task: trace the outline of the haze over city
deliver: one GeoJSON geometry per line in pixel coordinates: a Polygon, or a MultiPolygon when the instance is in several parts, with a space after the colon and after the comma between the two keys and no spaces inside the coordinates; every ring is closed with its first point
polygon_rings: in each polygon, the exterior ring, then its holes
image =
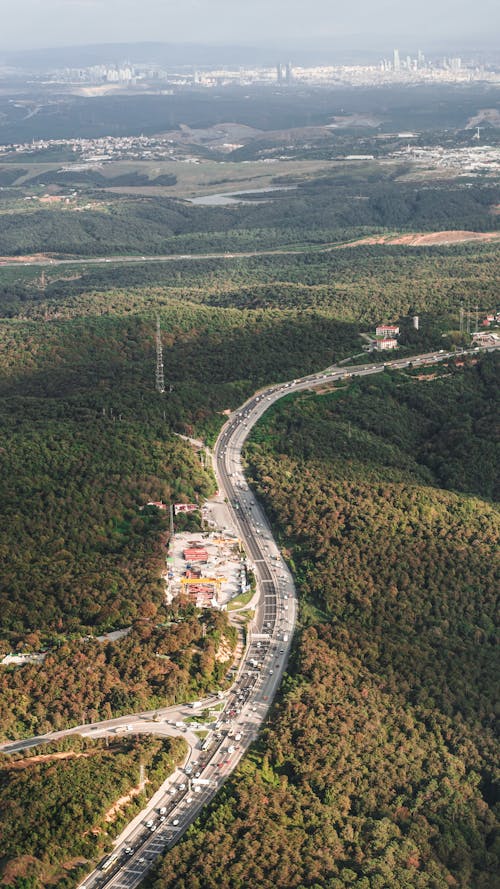
{"type": "Polygon", "coordinates": [[[492,36],[500,28],[500,6],[493,0],[481,0],[473,5],[451,0],[423,0],[418,4],[402,4],[396,0],[384,0],[376,4],[363,0],[355,4],[326,0],[312,0],[307,5],[298,0],[257,0],[251,3],[228,0],[186,0],[181,4],[168,0],[145,0],[139,4],[134,0],[47,0],[42,4],[37,0],[24,0],[12,5],[2,0],[2,33],[0,47],[3,51],[49,46],[160,40],[167,43],[201,43],[267,46],[342,46],[346,40],[354,47],[365,49],[400,42],[455,43],[492,45],[492,36]]]}

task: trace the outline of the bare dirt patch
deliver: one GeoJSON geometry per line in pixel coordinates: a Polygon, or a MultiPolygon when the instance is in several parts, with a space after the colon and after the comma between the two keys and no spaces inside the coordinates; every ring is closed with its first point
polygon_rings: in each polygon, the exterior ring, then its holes
{"type": "Polygon", "coordinates": [[[0,256],[0,265],[7,262],[10,264],[15,263],[22,264],[44,262],[49,262],[51,258],[48,254],[39,253],[35,254],[11,256],[0,256]]]}
{"type": "Polygon", "coordinates": [[[17,760],[11,763],[4,764],[3,767],[9,770],[21,770],[35,764],[42,762],[48,762],[78,758],[87,758],[92,754],[79,753],[70,751],[34,756],[27,759],[17,760]]]}
{"type": "Polygon", "coordinates": [[[472,129],[482,124],[488,124],[494,127],[500,126],[500,111],[496,108],[486,108],[484,109],[480,109],[477,114],[469,119],[466,124],[466,129],[472,129]]]}
{"type": "Polygon", "coordinates": [[[413,247],[428,246],[442,246],[468,242],[492,241],[500,239],[500,232],[447,231],[415,233],[393,236],[374,236],[361,239],[339,246],[339,248],[367,245],[401,245],[413,247]]]}
{"type": "Polygon", "coordinates": [[[225,637],[222,637],[220,644],[215,655],[216,661],[222,663],[226,663],[234,657],[234,653],[232,649],[229,645],[225,637]]]}
{"type": "Polygon", "coordinates": [[[142,792],[143,787],[133,787],[127,795],[120,797],[106,813],[104,817],[104,820],[109,823],[113,822],[122,808],[128,804],[131,800],[142,792]]]}

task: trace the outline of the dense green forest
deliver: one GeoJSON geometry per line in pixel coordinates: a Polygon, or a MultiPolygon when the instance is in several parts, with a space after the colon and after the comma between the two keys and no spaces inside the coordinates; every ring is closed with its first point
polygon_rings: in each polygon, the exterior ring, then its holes
{"type": "MultiPolygon", "coordinates": [[[[190,449],[158,424],[144,427],[141,423],[92,413],[84,407],[73,406],[73,416],[65,418],[63,405],[36,411],[33,404],[27,405],[29,417],[21,418],[10,402],[3,414],[4,421],[1,481],[2,517],[0,521],[2,544],[1,626],[4,635],[15,638],[30,630],[74,632],[86,627],[105,631],[118,626],[125,626],[163,599],[163,585],[159,577],[164,568],[168,521],[158,510],[142,510],[148,500],[180,501],[198,499],[213,490],[211,481],[190,449]]],[[[21,409],[23,401],[17,399],[16,408],[21,409]]]]}
{"type": "Polygon", "coordinates": [[[495,619],[500,521],[492,501],[499,455],[492,443],[492,425],[498,416],[498,358],[489,356],[473,367],[449,369],[435,378],[386,374],[319,396],[304,393],[274,407],[259,424],[247,449],[248,469],[296,575],[301,602],[300,623],[283,692],[262,737],[209,810],[168,855],[148,883],[156,889],[201,889],[258,886],[264,889],[340,889],[349,885],[365,889],[445,889],[492,889],[497,885],[498,863],[495,768],[499,753],[493,732],[497,677],[495,619]]]}
{"type": "Polygon", "coordinates": [[[161,310],[168,390],[163,398],[154,389],[154,317],[144,315],[77,317],[44,321],[5,320],[0,326],[2,345],[0,375],[2,537],[0,651],[50,648],[44,663],[2,668],[0,675],[3,736],[14,737],[81,722],[87,712],[93,719],[193,697],[221,681],[229,665],[217,658],[223,635],[232,647],[236,639],[223,614],[207,618],[204,638],[200,617],[184,606],[172,625],[162,606],[168,520],[155,509],[143,509],[148,500],[201,500],[214,490],[214,479],[202,466],[196,453],[174,433],[198,432],[212,438],[223,421],[221,411],[238,402],[262,383],[314,369],[357,349],[357,328],[314,313],[245,312],[176,303],[161,310]],[[82,641],[81,636],[130,626],[131,633],[116,642],[82,641]]]}
{"type": "Polygon", "coordinates": [[[92,865],[110,846],[110,841],[143,807],[146,801],[185,757],[186,745],[182,739],[159,739],[147,738],[100,740],[92,740],[74,736],[64,741],[33,749],[26,753],[0,757],[0,818],[2,825],[2,847],[0,853],[1,884],[9,889],[41,889],[45,886],[71,887],[88,872],[92,865]],[[140,765],[144,767],[147,782],[143,790],[139,788],[140,765]],[[121,798],[125,798],[115,812],[112,808],[121,798]]]}
{"type": "MultiPolygon", "coordinates": [[[[308,178],[276,175],[272,185],[292,187],[237,206],[197,206],[169,195],[176,176],[139,171],[34,169],[36,161],[70,164],[79,157],[60,147],[41,155],[6,158],[0,169],[0,257],[49,253],[103,259],[101,264],[0,267],[0,657],[11,650],[43,653],[36,662],[0,667],[0,738],[14,738],[192,699],[225,684],[237,633],[224,612],[198,611],[182,598],[165,606],[163,577],[170,529],[167,514],[144,505],[151,499],[200,501],[215,490],[215,478],[178,432],[213,442],[227,412],[261,386],[318,370],[360,351],[360,333],[380,321],[401,319],[402,339],[416,350],[456,342],[460,306],[493,310],[498,294],[498,248],[495,243],[429,248],[349,244],[368,235],[453,229],[498,230],[500,190],[492,177],[425,178],[405,163],[332,164],[308,178]],[[167,392],[155,392],[155,316],[160,320],[167,392]],[[107,191],[152,185],[166,189],[155,196],[107,191]],[[409,332],[408,313],[420,313],[420,334],[409,332]],[[141,262],[141,256],[174,255],[173,261],[141,262]],[[62,202],[39,204],[45,189],[62,202]],[[100,635],[118,628],[125,632],[112,641],[100,635]],[[138,256],[130,266],[108,258],[138,256]]],[[[247,450],[248,468],[296,576],[301,596],[300,624],[282,694],[262,736],[200,822],[166,858],[151,882],[158,889],[340,889],[346,885],[364,889],[493,889],[495,876],[494,603],[499,535],[495,441],[497,360],[487,357],[474,367],[447,366],[426,376],[385,374],[322,394],[287,399],[261,422],[247,450]]],[[[173,96],[77,98],[27,114],[27,104],[0,100],[0,141],[36,137],[158,132],[185,123],[198,128],[233,119],[261,129],[252,143],[226,157],[210,187],[229,189],[235,160],[270,157],[292,138],[291,156],[306,154],[330,161],[351,148],[378,155],[400,147],[393,134],[420,124],[419,144],[435,144],[448,126],[447,145],[471,144],[471,133],[456,133],[486,100],[483,87],[253,92],[223,90],[215,102],[196,90],[173,96]],[[373,128],[319,134],[314,129],[346,108],[381,116],[373,128]],[[292,137],[281,127],[307,127],[292,137]]],[[[114,802],[137,784],[139,762],[148,766],[148,795],[183,756],[183,744],[137,739],[104,744],[73,738],[61,745],[0,759],[0,882],[10,889],[73,885],[145,799],[137,795],[112,823],[105,818],[114,802]]]]}
{"type": "Polygon", "coordinates": [[[100,256],[131,253],[157,254],[269,249],[292,245],[310,245],[342,241],[368,234],[387,231],[475,230],[486,231],[499,229],[500,217],[491,210],[500,203],[500,188],[492,181],[429,181],[425,186],[405,181],[406,166],[394,166],[373,175],[370,165],[364,176],[342,171],[297,184],[296,190],[275,192],[272,200],[229,207],[202,207],[169,198],[117,196],[90,191],[95,207],[74,209],[66,208],[36,209],[23,207],[3,214],[0,235],[0,255],[21,255],[42,252],[67,255],[100,256]]]}
{"type": "MultiPolygon", "coordinates": [[[[127,635],[115,641],[90,638],[57,639],[42,663],[0,668],[0,691],[1,737],[6,738],[28,736],[127,713],[167,706],[177,702],[195,698],[219,685],[232,663],[227,654],[236,647],[236,629],[229,624],[226,612],[214,611],[200,612],[186,602],[176,600],[170,608],[154,606],[145,601],[141,607],[143,617],[135,621],[127,635]]],[[[23,642],[34,645],[39,644],[39,634],[33,632],[23,642]]]]}
{"type": "MultiPolygon", "coordinates": [[[[451,314],[458,327],[460,306],[478,306],[483,310],[495,308],[497,299],[498,245],[493,244],[466,244],[449,247],[409,247],[401,245],[362,245],[344,249],[271,256],[183,260],[149,263],[89,265],[60,268],[47,266],[42,284],[39,270],[27,267],[18,269],[0,268],[0,308],[3,316],[50,320],[102,314],[119,316],[151,312],[161,306],[184,305],[182,315],[187,311],[186,303],[200,303],[213,307],[246,309],[259,312],[264,309],[320,312],[338,320],[371,325],[385,318],[396,318],[411,311],[426,312],[449,319],[451,314]]],[[[239,317],[244,327],[249,317],[242,313],[239,317]]]]}

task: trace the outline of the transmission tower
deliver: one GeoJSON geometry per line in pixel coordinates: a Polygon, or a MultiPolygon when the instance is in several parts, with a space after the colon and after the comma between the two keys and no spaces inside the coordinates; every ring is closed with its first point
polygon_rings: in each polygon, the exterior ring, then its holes
{"type": "Polygon", "coordinates": [[[162,345],[160,320],[157,316],[156,331],[156,390],[160,393],[164,393],[165,391],[163,355],[163,350],[162,345]]]}

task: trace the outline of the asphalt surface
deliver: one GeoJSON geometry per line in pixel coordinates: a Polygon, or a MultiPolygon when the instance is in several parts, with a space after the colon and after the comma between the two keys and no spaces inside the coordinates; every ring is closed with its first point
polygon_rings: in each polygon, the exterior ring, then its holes
{"type": "MultiPolygon", "coordinates": [[[[229,417],[214,447],[214,467],[220,490],[227,499],[234,529],[240,537],[257,581],[258,603],[252,623],[248,629],[248,644],[231,688],[223,697],[223,706],[214,729],[199,724],[209,732],[204,742],[183,721],[187,715],[194,716],[196,711],[188,705],[133,715],[2,745],[3,752],[16,751],[74,733],[98,736],[112,732],[142,732],[183,736],[189,744],[189,755],[183,767],[171,776],[116,841],[114,851],[80,885],[79,889],[101,889],[105,887],[132,889],[140,884],[157,858],[175,844],[230,775],[258,733],[282,679],[286,666],[297,616],[297,598],[292,576],[274,540],[264,512],[246,483],[241,460],[241,449],[253,426],[273,403],[290,393],[320,386],[346,378],[383,372],[385,365],[360,365],[355,367],[334,366],[322,372],[283,384],[268,387],[257,393],[229,417]]],[[[453,355],[444,351],[388,361],[385,366],[395,369],[436,363],[453,355]]],[[[216,697],[203,701],[202,707],[220,706],[221,700],[216,697]]]]}

